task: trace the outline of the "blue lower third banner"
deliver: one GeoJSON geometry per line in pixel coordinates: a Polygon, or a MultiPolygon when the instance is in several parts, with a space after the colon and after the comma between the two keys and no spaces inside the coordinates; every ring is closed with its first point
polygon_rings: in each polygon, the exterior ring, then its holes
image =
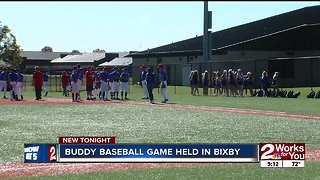
{"type": "Polygon", "coordinates": [[[98,144],[100,145],[92,144],[60,144],[58,147],[59,156],[58,157],[58,162],[259,162],[258,155],[258,144],[98,144]]]}
{"type": "Polygon", "coordinates": [[[24,144],[24,162],[27,163],[40,163],[51,162],[49,163],[55,162],[57,161],[56,146],[58,145],[54,144],[24,144]]]}

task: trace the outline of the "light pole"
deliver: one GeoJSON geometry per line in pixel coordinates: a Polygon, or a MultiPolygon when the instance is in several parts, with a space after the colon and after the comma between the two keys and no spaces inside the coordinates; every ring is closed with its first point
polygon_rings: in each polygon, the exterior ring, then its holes
{"type": "Polygon", "coordinates": [[[208,65],[210,60],[211,60],[212,56],[212,45],[211,47],[212,38],[211,31],[208,30],[212,28],[212,12],[210,11],[208,11],[208,1],[204,1],[204,13],[203,32],[204,30],[203,37],[203,60],[205,67],[205,69],[208,69],[208,65]]]}

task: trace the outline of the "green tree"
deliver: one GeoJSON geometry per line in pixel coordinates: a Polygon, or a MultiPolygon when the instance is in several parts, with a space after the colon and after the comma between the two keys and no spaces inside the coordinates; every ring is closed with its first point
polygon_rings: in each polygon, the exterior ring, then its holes
{"type": "Polygon", "coordinates": [[[98,49],[93,50],[94,54],[96,52],[107,52],[105,50],[97,48],[98,49]]]}
{"type": "Polygon", "coordinates": [[[18,68],[22,62],[21,52],[22,50],[18,44],[17,43],[16,37],[12,34],[10,29],[7,25],[3,26],[2,25],[0,20],[0,59],[10,65],[18,68]]]}
{"type": "Polygon", "coordinates": [[[81,54],[79,50],[74,50],[70,53],[75,54],[81,54]]]}
{"type": "Polygon", "coordinates": [[[53,52],[53,48],[49,46],[46,46],[42,48],[41,51],[44,52],[53,52]]]}

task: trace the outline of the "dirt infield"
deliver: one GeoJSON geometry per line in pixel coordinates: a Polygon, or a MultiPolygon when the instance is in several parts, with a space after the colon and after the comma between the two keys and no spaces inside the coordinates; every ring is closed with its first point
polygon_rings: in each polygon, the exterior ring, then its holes
{"type": "MultiPolygon", "coordinates": [[[[155,168],[176,167],[189,167],[198,166],[221,165],[218,163],[58,163],[54,164],[38,163],[33,163],[27,164],[19,162],[14,162],[12,163],[4,163],[0,164],[0,178],[4,178],[24,176],[32,176],[49,175],[60,174],[77,173],[109,171],[118,170],[141,169],[155,168]]],[[[0,100],[0,105],[32,105],[55,104],[66,104],[70,105],[85,104],[106,104],[104,105],[121,104],[131,106],[157,106],[165,108],[172,108],[184,110],[198,110],[214,112],[223,112],[247,114],[279,117],[285,117],[314,120],[320,120],[320,115],[313,115],[295,114],[283,112],[266,111],[231,108],[210,107],[204,106],[179,105],[175,104],[152,104],[144,102],[124,101],[100,102],[102,101],[84,101],[77,103],[73,102],[69,99],[55,98],[48,98],[43,101],[39,101],[27,99],[27,100],[17,102],[8,100],[0,100]]],[[[315,161],[320,163],[320,149],[306,149],[306,161],[311,162],[315,161]]]]}

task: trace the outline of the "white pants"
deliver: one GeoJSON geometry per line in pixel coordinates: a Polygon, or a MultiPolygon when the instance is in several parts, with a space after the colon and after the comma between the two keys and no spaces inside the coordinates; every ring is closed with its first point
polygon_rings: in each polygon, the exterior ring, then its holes
{"type": "MultiPolygon", "coordinates": [[[[11,90],[16,96],[17,94],[17,82],[10,82],[11,87],[12,85],[12,90],[11,90]]],[[[12,93],[10,93],[11,100],[12,99],[14,99],[14,96],[13,98],[12,93]]]]}
{"type": "Polygon", "coordinates": [[[100,91],[103,92],[108,92],[108,82],[104,81],[101,81],[100,87],[100,91]]]}
{"type": "Polygon", "coordinates": [[[101,83],[96,81],[94,81],[93,87],[94,97],[99,97],[99,92],[101,87],[101,83]],[[100,87],[97,86],[98,83],[100,83],[100,87]]]}
{"type": "Polygon", "coordinates": [[[77,82],[73,82],[73,80],[71,83],[72,93],[79,93],[79,91],[78,87],[79,87],[77,82]]]}
{"type": "Polygon", "coordinates": [[[43,81],[43,84],[42,89],[45,94],[47,92],[47,88],[48,82],[47,81],[43,81]]]}
{"type": "Polygon", "coordinates": [[[164,100],[167,99],[168,99],[167,93],[167,81],[163,81],[163,82],[166,86],[165,88],[161,88],[160,86],[160,94],[164,100]]]}
{"type": "Polygon", "coordinates": [[[22,90],[23,83],[21,82],[17,82],[17,86],[16,84],[17,88],[17,93],[18,97],[22,95],[23,89],[22,90]]]}
{"type": "Polygon", "coordinates": [[[82,82],[79,78],[77,81],[77,86],[79,93],[80,91],[82,86],[82,82]]]}
{"type": "Polygon", "coordinates": [[[114,82],[109,82],[110,90],[110,92],[114,92],[113,83],[114,82]]]}
{"type": "Polygon", "coordinates": [[[6,96],[7,86],[7,81],[0,81],[0,93],[3,89],[4,96],[6,96]]]}
{"type": "Polygon", "coordinates": [[[103,94],[105,91],[105,99],[107,99],[108,95],[108,85],[109,87],[108,82],[104,81],[101,81],[100,87],[101,97],[101,99],[103,94]]]}
{"type": "Polygon", "coordinates": [[[128,82],[121,82],[121,92],[128,92],[128,82]]]}
{"type": "Polygon", "coordinates": [[[146,82],[144,79],[142,82],[143,91],[144,95],[144,98],[149,98],[149,95],[146,82]]]}
{"type": "Polygon", "coordinates": [[[113,91],[111,92],[119,92],[119,82],[118,81],[114,81],[112,85],[112,86],[113,91]]]}

